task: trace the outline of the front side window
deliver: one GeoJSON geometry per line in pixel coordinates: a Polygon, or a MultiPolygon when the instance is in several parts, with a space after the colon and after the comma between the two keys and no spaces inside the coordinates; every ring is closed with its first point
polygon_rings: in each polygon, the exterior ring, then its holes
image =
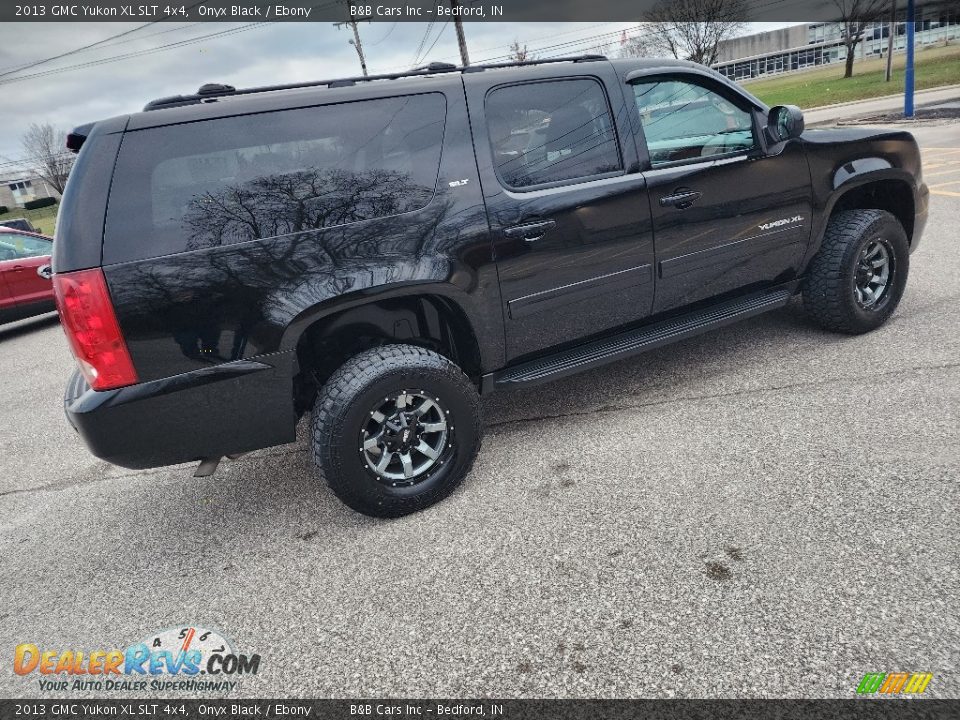
{"type": "Polygon", "coordinates": [[[442,94],[430,93],[216,119],[128,132],[122,142],[106,224],[106,242],[123,259],[126,245],[136,239],[144,251],[130,250],[131,255],[153,256],[269,238],[391,216],[423,208],[435,196],[447,104],[442,94]]]}
{"type": "Polygon", "coordinates": [[[667,163],[745,151],[755,147],[751,114],[720,95],[702,86],[673,78],[634,83],[633,89],[652,165],[656,166],[667,163]]]}
{"type": "Polygon", "coordinates": [[[0,260],[8,260],[23,259],[50,255],[52,250],[52,243],[47,240],[30,236],[7,233],[0,233],[0,260]]]}
{"type": "Polygon", "coordinates": [[[592,79],[574,79],[512,85],[495,89],[487,97],[485,110],[496,172],[504,186],[517,189],[601,175],[621,170],[619,150],[606,96],[600,84],[592,79]]]}

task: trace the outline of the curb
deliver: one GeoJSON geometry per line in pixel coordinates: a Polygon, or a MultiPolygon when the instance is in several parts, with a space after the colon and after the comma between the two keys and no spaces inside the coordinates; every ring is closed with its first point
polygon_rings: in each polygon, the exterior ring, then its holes
{"type": "MultiPolygon", "coordinates": [[[[887,100],[904,97],[902,92],[888,95],[866,98],[859,100],[807,108],[802,109],[804,113],[852,106],[867,102],[887,100]]],[[[956,90],[960,91],[960,84],[954,84],[921,90],[914,93],[915,98],[929,93],[956,90]]]]}

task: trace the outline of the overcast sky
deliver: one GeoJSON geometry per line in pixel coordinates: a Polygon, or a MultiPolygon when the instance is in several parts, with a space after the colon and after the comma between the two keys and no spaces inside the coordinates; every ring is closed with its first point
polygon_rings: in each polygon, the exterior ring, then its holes
{"type": "MultiPolygon", "coordinates": [[[[49,122],[62,129],[115,115],[138,111],[147,101],[161,96],[195,92],[204,82],[222,82],[239,87],[293,82],[361,74],[349,28],[338,29],[327,23],[285,23],[249,25],[238,23],[153,24],[144,28],[142,23],[20,23],[0,25],[0,130],[0,177],[9,176],[13,161],[23,158],[19,139],[31,122],[49,122]],[[105,40],[103,44],[56,59],[39,62],[105,40]],[[133,56],[96,64],[103,60],[129,55],[133,56]],[[182,43],[177,47],[158,49],[173,43],[182,43]]],[[[636,31],[638,25],[625,23],[467,23],[465,27],[471,62],[502,61],[514,38],[542,56],[596,51],[598,45],[609,44],[611,54],[618,51],[622,30],[636,31]]],[[[431,61],[460,61],[453,24],[427,23],[362,23],[359,29],[371,74],[402,70],[431,61]]],[[[752,24],[751,32],[781,26],[787,23],[752,24]]]]}

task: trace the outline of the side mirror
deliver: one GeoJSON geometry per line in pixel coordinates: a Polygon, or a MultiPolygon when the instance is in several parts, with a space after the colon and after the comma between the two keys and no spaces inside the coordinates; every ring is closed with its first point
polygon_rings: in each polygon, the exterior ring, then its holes
{"type": "Polygon", "coordinates": [[[773,142],[781,142],[799,137],[804,131],[805,125],[802,111],[796,106],[789,105],[785,106],[775,106],[768,112],[768,132],[773,142]]]}

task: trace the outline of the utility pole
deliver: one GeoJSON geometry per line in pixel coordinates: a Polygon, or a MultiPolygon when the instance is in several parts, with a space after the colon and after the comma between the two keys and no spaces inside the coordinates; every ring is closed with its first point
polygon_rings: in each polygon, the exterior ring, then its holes
{"type": "Polygon", "coordinates": [[[363,76],[367,78],[368,72],[358,29],[358,21],[370,21],[370,16],[356,18],[354,15],[354,4],[353,0],[348,0],[348,5],[349,21],[334,23],[334,26],[338,28],[344,25],[350,25],[352,29],[354,38],[348,42],[355,47],[360,61],[363,76]]]}
{"type": "Polygon", "coordinates": [[[466,67],[470,64],[461,16],[458,11],[461,6],[459,0],[450,0],[450,5],[453,12],[454,23],[458,42],[462,65],[466,67]]]}
{"type": "Polygon", "coordinates": [[[891,0],[891,10],[888,35],[887,53],[885,75],[885,82],[890,82],[892,75],[892,56],[894,51],[895,43],[897,4],[897,0],[891,0]]]}

